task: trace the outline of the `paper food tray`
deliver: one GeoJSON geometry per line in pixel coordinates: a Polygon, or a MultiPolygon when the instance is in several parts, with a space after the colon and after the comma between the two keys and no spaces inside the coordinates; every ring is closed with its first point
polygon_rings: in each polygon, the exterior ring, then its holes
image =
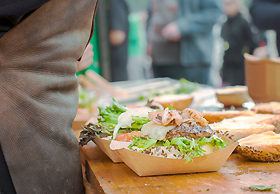
{"type": "Polygon", "coordinates": [[[109,140],[104,139],[97,137],[93,139],[93,141],[114,163],[118,163],[122,162],[122,161],[119,156],[118,157],[117,151],[112,150],[110,149],[110,145],[111,141],[109,140]]]}
{"type": "Polygon", "coordinates": [[[177,174],[190,173],[203,172],[218,171],[226,161],[238,144],[238,142],[233,143],[231,140],[224,140],[231,144],[225,148],[221,149],[209,154],[199,157],[194,158],[192,162],[186,163],[186,159],[176,159],[164,158],[150,155],[137,152],[124,148],[118,149],[116,150],[121,160],[130,168],[137,174],[140,176],[151,176],[156,175],[177,174]]]}

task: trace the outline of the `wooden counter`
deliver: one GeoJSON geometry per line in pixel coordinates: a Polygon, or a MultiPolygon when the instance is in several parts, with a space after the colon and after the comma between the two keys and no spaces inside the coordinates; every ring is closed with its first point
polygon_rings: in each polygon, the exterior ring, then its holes
{"type": "Polygon", "coordinates": [[[202,173],[160,176],[140,177],[123,163],[114,164],[92,141],[89,144],[81,148],[81,152],[86,161],[86,176],[89,182],[91,183],[94,193],[121,193],[119,194],[128,193],[200,193],[227,193],[231,194],[246,193],[260,193],[257,191],[246,191],[241,187],[246,187],[254,185],[267,185],[265,186],[275,185],[276,187],[271,193],[279,193],[280,189],[280,163],[266,163],[252,162],[245,159],[241,156],[237,154],[232,154],[222,168],[218,172],[202,173]]]}

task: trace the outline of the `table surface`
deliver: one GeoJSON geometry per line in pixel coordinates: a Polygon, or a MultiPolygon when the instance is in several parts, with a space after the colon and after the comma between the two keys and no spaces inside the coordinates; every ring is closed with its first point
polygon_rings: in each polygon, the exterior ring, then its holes
{"type": "Polygon", "coordinates": [[[113,163],[92,141],[88,145],[81,147],[81,151],[84,155],[87,161],[86,168],[87,179],[92,185],[93,191],[96,193],[173,193],[252,193],[260,193],[257,191],[247,191],[242,188],[254,185],[267,185],[265,186],[275,185],[276,187],[271,193],[280,193],[280,163],[268,163],[252,162],[235,153],[231,155],[223,166],[218,172],[196,173],[190,174],[168,175],[160,176],[140,177],[123,163],[113,163]]]}

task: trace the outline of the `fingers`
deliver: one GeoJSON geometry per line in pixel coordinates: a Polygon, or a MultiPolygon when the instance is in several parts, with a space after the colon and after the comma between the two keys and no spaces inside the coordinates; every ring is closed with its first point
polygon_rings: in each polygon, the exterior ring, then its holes
{"type": "Polygon", "coordinates": [[[77,71],[80,71],[85,69],[89,67],[93,62],[93,55],[94,57],[93,49],[93,45],[89,43],[84,52],[83,57],[82,55],[81,61],[76,62],[77,66],[77,71]]]}
{"type": "Polygon", "coordinates": [[[180,31],[179,30],[176,24],[170,23],[172,24],[169,24],[163,28],[162,32],[162,36],[168,40],[173,41],[179,41],[181,37],[180,31]]]}

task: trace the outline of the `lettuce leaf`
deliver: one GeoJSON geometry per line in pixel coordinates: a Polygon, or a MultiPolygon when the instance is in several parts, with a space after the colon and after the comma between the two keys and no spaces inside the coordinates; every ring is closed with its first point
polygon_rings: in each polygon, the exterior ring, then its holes
{"type": "Polygon", "coordinates": [[[132,120],[135,121],[131,124],[131,128],[136,129],[140,131],[143,125],[151,121],[148,119],[150,118],[146,117],[132,116],[132,120]]]}
{"type": "Polygon", "coordinates": [[[245,190],[256,191],[271,191],[277,186],[273,185],[269,186],[263,185],[252,185],[254,186],[247,187],[243,187],[241,188],[245,190]]]}
{"type": "Polygon", "coordinates": [[[98,107],[99,111],[99,115],[98,122],[101,123],[101,122],[111,124],[109,125],[114,125],[114,126],[118,124],[118,118],[124,111],[125,113],[127,109],[122,105],[118,103],[118,102],[113,99],[113,103],[112,106],[107,106],[106,108],[98,107]]]}
{"type": "Polygon", "coordinates": [[[79,85],[78,89],[79,93],[79,97],[78,106],[79,107],[83,109],[91,110],[93,106],[94,103],[96,102],[97,98],[96,94],[92,92],[87,91],[87,90],[79,85]]]}
{"type": "Polygon", "coordinates": [[[158,90],[153,89],[148,92],[148,94],[139,96],[138,99],[140,101],[146,100],[148,99],[152,99],[157,96],[171,94],[189,94],[193,92],[198,90],[199,86],[199,84],[198,83],[189,81],[184,78],[181,78],[179,81],[180,85],[178,89],[174,89],[174,88],[161,92],[156,91],[158,90]]]}
{"type": "MultiPolygon", "coordinates": [[[[123,113],[127,111],[127,109],[122,105],[113,99],[113,102],[111,106],[107,106],[106,108],[98,107],[99,111],[99,114],[98,123],[90,123],[87,125],[82,127],[83,129],[84,130],[80,132],[80,145],[85,145],[96,136],[102,135],[109,136],[113,135],[114,129],[118,123],[118,117],[123,113]]],[[[140,131],[143,125],[149,122],[150,121],[148,117],[146,117],[132,116],[132,120],[134,121],[131,125],[131,127],[128,127],[122,128],[118,131],[118,135],[120,133],[126,133],[136,131],[140,131]]]]}
{"type": "Polygon", "coordinates": [[[185,137],[182,137],[174,138],[170,141],[168,140],[164,142],[165,141],[158,141],[155,139],[147,139],[143,137],[132,136],[134,140],[132,140],[128,148],[131,149],[135,146],[139,148],[143,148],[138,152],[142,152],[145,150],[154,146],[166,146],[169,148],[172,146],[176,147],[182,154],[186,155],[186,162],[192,161],[194,159],[193,158],[205,155],[206,151],[201,148],[201,146],[208,144],[219,149],[225,148],[228,144],[229,143],[225,142],[219,138],[212,137],[208,138],[204,137],[205,138],[194,140],[196,139],[189,139],[185,137]]]}
{"type": "Polygon", "coordinates": [[[132,136],[132,139],[134,139],[128,147],[130,149],[135,146],[139,148],[143,148],[138,152],[142,152],[147,149],[154,146],[157,142],[157,140],[155,139],[148,139],[141,137],[136,136],[132,136]]]}
{"type": "Polygon", "coordinates": [[[176,94],[189,94],[197,90],[198,88],[198,83],[189,81],[183,78],[182,78],[178,81],[180,81],[180,88],[175,91],[176,94]]]}

